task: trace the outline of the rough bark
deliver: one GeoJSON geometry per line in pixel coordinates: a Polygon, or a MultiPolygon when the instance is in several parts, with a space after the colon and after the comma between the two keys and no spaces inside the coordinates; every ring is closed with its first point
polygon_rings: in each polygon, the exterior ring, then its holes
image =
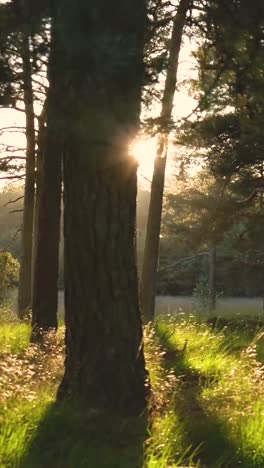
{"type": "Polygon", "coordinates": [[[216,306],[216,287],[215,283],[216,263],[216,249],[214,245],[212,245],[209,250],[209,254],[208,258],[209,268],[208,288],[209,302],[209,312],[213,312],[215,310],[216,306]]]}
{"type": "Polygon", "coordinates": [[[143,34],[145,10],[144,0],[118,0],[108,3],[102,0],[92,2],[88,5],[79,0],[73,9],[72,3],[66,3],[59,19],[64,31],[63,38],[71,37],[71,44],[62,43],[68,52],[67,70],[77,70],[69,76],[64,90],[68,89],[65,113],[69,122],[64,161],[64,184],[65,294],[66,352],[65,372],[58,394],[58,399],[81,398],[87,406],[101,410],[111,410],[123,414],[140,414],[146,405],[146,374],[143,350],[141,317],[138,300],[135,229],[136,210],[137,168],[128,151],[130,141],[135,135],[139,122],[142,76],[143,34]],[[82,36],[82,53],[85,58],[80,64],[79,40],[82,36]]]}
{"type": "Polygon", "coordinates": [[[164,184],[169,133],[168,126],[172,113],[174,96],[176,87],[178,64],[180,50],[184,25],[185,25],[186,15],[191,3],[191,0],[181,0],[179,4],[177,12],[174,19],[170,47],[169,60],[162,103],[161,118],[163,127],[163,131],[158,137],[158,142],[153,174],[151,189],[151,194],[147,225],[143,264],[141,288],[141,301],[143,314],[145,322],[151,321],[154,317],[156,288],[157,275],[159,251],[159,244],[164,184]]]}
{"type": "Polygon", "coordinates": [[[34,207],[35,185],[35,136],[34,113],[32,79],[32,73],[30,55],[30,43],[29,36],[25,30],[22,34],[21,47],[21,52],[23,71],[23,77],[24,99],[26,122],[26,169],[24,193],[24,204],[22,230],[22,253],[20,263],[19,285],[18,296],[18,314],[21,319],[25,318],[28,311],[31,307],[32,277],[32,254],[33,232],[34,207]]]}
{"type": "MultiPolygon", "coordinates": [[[[56,50],[52,50],[50,55],[49,74],[49,86],[47,106],[47,126],[45,130],[44,159],[39,161],[40,168],[39,179],[40,177],[39,198],[36,214],[37,218],[34,274],[32,318],[32,341],[37,341],[41,339],[44,333],[52,329],[57,330],[58,282],[58,269],[60,230],[61,196],[62,161],[62,138],[60,126],[60,118],[58,111],[60,104],[61,95],[60,90],[56,84],[56,66],[57,54],[56,50]]],[[[52,47],[57,47],[52,42],[52,47]]]]}

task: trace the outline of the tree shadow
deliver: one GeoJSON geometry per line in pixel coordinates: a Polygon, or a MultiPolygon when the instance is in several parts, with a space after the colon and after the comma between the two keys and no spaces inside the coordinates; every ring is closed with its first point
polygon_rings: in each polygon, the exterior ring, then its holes
{"type": "MultiPolygon", "coordinates": [[[[160,337],[157,330],[157,335],[160,340],[161,345],[165,351],[164,367],[167,369],[173,369],[175,375],[180,377],[180,383],[176,391],[175,398],[175,412],[181,421],[184,433],[184,441],[185,445],[197,449],[193,459],[200,466],[210,468],[228,468],[241,467],[248,468],[255,465],[251,465],[249,460],[244,459],[239,452],[239,448],[234,441],[230,440],[226,427],[223,422],[216,413],[209,412],[202,400],[201,395],[202,388],[205,383],[210,385],[209,377],[198,372],[186,363],[183,351],[173,349],[167,336],[163,334],[160,337]]],[[[212,377],[212,381],[216,381],[216,377],[212,377]]]]}
{"type": "MultiPolygon", "coordinates": [[[[258,361],[264,363],[264,352],[262,343],[255,339],[256,337],[262,335],[264,330],[264,322],[257,319],[236,319],[238,318],[227,320],[214,317],[206,322],[209,327],[214,331],[223,333],[222,344],[229,354],[238,355],[247,347],[255,343],[256,345],[257,357],[258,361]]],[[[263,335],[262,337],[262,341],[263,343],[263,335]]]]}
{"type": "Polygon", "coordinates": [[[143,417],[122,419],[114,415],[100,415],[93,411],[86,410],[79,405],[68,402],[53,403],[48,407],[24,456],[19,468],[105,468],[141,468],[143,464],[144,448],[144,443],[147,437],[146,419],[143,417]]]}

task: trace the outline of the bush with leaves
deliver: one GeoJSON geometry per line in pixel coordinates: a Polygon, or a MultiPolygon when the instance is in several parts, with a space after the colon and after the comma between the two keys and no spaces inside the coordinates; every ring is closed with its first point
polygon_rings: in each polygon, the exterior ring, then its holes
{"type": "Polygon", "coordinates": [[[3,300],[6,295],[8,289],[17,285],[18,279],[19,266],[19,262],[11,255],[11,253],[6,250],[0,250],[0,300],[3,300]]]}

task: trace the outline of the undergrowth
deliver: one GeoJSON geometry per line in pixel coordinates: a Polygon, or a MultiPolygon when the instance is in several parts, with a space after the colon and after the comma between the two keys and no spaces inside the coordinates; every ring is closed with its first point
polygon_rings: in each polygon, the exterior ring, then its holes
{"type": "Polygon", "coordinates": [[[0,467],[41,468],[82,468],[131,468],[216,467],[264,467],[264,392],[263,369],[264,343],[263,332],[253,327],[203,323],[198,324],[193,320],[177,320],[171,317],[157,319],[154,327],[149,325],[145,330],[145,354],[152,387],[148,416],[136,419],[121,419],[113,415],[100,415],[69,403],[55,404],[56,391],[63,372],[63,325],[59,329],[57,339],[51,337],[45,346],[29,345],[30,328],[28,324],[2,320],[0,328],[0,467]]]}

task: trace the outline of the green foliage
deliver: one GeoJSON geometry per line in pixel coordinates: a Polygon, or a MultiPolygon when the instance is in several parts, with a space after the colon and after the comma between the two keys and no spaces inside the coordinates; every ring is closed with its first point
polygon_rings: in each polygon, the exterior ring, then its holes
{"type": "Polygon", "coordinates": [[[19,265],[18,260],[14,259],[10,252],[4,250],[0,250],[0,299],[4,298],[9,288],[16,286],[18,281],[19,265]]]}
{"type": "Polygon", "coordinates": [[[25,350],[28,346],[31,332],[29,324],[23,323],[16,323],[18,324],[10,323],[3,323],[2,321],[5,317],[1,309],[0,322],[1,333],[0,338],[0,352],[1,354],[5,353],[18,354],[25,350]]]}
{"type": "Polygon", "coordinates": [[[19,258],[21,254],[20,235],[20,229],[22,222],[22,213],[23,205],[22,186],[20,187],[8,188],[4,188],[0,193],[0,249],[4,250],[8,250],[15,258],[19,258]],[[10,211],[15,211],[11,213],[10,211]]]}
{"type": "Polygon", "coordinates": [[[196,301],[197,306],[196,304],[197,309],[202,311],[204,310],[208,310],[210,300],[209,296],[208,283],[208,281],[204,278],[198,281],[193,291],[193,296],[196,301]]]}

